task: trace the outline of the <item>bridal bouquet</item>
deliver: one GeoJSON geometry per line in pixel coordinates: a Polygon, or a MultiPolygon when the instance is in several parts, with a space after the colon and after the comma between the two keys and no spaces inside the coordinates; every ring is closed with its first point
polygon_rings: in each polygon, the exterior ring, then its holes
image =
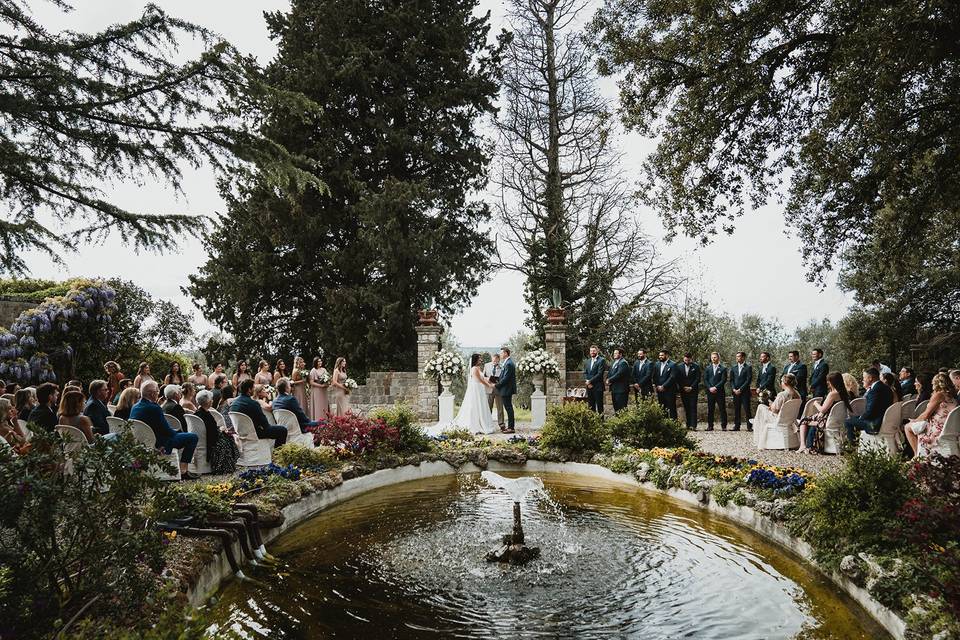
{"type": "Polygon", "coordinates": [[[459,354],[446,350],[440,350],[429,360],[425,366],[423,373],[424,377],[440,378],[445,377],[453,378],[462,375],[464,371],[465,365],[463,358],[459,354]]]}
{"type": "Polygon", "coordinates": [[[331,380],[330,374],[325,371],[320,372],[316,379],[317,384],[325,385],[329,384],[331,380]]]}
{"type": "Polygon", "coordinates": [[[348,392],[358,388],[358,384],[355,380],[351,378],[347,378],[344,382],[344,386],[348,392]]]}
{"type": "Polygon", "coordinates": [[[262,389],[268,402],[272,402],[276,397],[277,393],[275,387],[268,385],[263,385],[262,389]]]}
{"type": "Polygon", "coordinates": [[[548,353],[542,349],[536,349],[526,354],[520,358],[517,364],[517,371],[520,376],[526,378],[541,374],[555,378],[559,378],[559,366],[556,360],[548,353]]]}

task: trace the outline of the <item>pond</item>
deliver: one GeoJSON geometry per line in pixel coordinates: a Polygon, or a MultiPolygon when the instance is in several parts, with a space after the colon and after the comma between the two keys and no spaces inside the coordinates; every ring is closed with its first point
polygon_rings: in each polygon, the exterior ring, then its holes
{"type": "Polygon", "coordinates": [[[211,634],[217,637],[256,638],[524,638],[547,637],[608,638],[887,638],[886,632],[834,585],[789,553],[750,532],[670,498],[621,485],[570,475],[539,474],[546,492],[528,495],[523,504],[523,523],[527,545],[541,547],[540,558],[523,567],[486,563],[485,556],[512,527],[512,503],[507,494],[487,486],[478,475],[447,476],[405,483],[371,492],[330,508],[281,536],[268,549],[281,560],[277,566],[252,568],[251,580],[231,582],[223,589],[211,611],[211,634]]]}

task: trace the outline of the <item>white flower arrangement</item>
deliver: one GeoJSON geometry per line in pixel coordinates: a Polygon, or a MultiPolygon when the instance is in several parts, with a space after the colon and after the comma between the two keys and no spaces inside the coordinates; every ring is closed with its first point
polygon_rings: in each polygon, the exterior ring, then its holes
{"type": "Polygon", "coordinates": [[[463,374],[465,367],[465,363],[462,357],[457,353],[447,350],[440,350],[426,363],[422,376],[435,378],[448,377],[452,378],[463,374]]]}
{"type": "Polygon", "coordinates": [[[348,392],[358,388],[358,384],[355,380],[351,378],[347,378],[344,382],[344,386],[348,392]]]}
{"type": "Polygon", "coordinates": [[[537,349],[527,353],[518,360],[517,367],[517,371],[520,377],[528,378],[537,375],[545,375],[554,378],[559,378],[559,366],[555,358],[542,349],[537,349]]]}
{"type": "Polygon", "coordinates": [[[268,402],[272,402],[276,398],[277,394],[275,387],[268,385],[263,385],[262,389],[268,402]]]}
{"type": "Polygon", "coordinates": [[[325,371],[321,371],[317,377],[316,381],[318,384],[325,385],[329,384],[331,380],[330,374],[325,371]]]}

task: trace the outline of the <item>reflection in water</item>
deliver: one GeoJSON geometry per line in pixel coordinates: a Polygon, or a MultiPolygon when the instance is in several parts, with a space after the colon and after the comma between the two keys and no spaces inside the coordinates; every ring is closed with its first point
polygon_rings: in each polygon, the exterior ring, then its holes
{"type": "Polygon", "coordinates": [[[511,497],[480,482],[477,476],[452,476],[403,484],[364,495],[326,511],[288,533],[269,548],[285,562],[279,570],[262,568],[255,575],[260,584],[234,582],[225,588],[213,612],[212,633],[218,637],[275,638],[373,637],[386,638],[445,637],[480,638],[568,637],[587,638],[633,637],[654,638],[882,638],[886,634],[818,575],[759,538],[664,497],[564,475],[540,474],[546,484],[546,495],[528,495],[523,506],[526,540],[541,549],[541,558],[524,567],[488,564],[483,557],[512,525],[511,497]]]}

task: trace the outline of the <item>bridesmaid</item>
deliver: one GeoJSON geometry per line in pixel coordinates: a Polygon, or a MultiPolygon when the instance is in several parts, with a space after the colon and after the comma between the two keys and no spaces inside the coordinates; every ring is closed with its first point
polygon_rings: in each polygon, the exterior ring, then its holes
{"type": "Polygon", "coordinates": [[[328,391],[329,383],[320,383],[321,377],[326,377],[328,374],[324,367],[322,358],[318,356],[313,359],[313,367],[309,373],[310,401],[312,414],[310,419],[318,421],[325,420],[329,417],[329,406],[328,391]]]}
{"type": "Polygon", "coordinates": [[[294,364],[291,376],[291,393],[297,400],[306,413],[312,415],[312,411],[311,406],[308,401],[307,384],[306,374],[308,376],[304,359],[300,356],[296,356],[294,360],[294,364]]]}
{"type": "Polygon", "coordinates": [[[273,376],[269,370],[269,363],[265,360],[259,360],[258,371],[254,377],[255,384],[267,386],[272,386],[273,376]]]}
{"type": "Polygon", "coordinates": [[[272,386],[276,387],[277,384],[280,378],[287,377],[287,371],[285,361],[281,359],[279,359],[276,364],[275,369],[272,380],[272,386]]]}
{"type": "Polygon", "coordinates": [[[350,412],[350,404],[349,391],[344,384],[348,377],[346,370],[347,363],[345,357],[340,357],[336,360],[334,371],[331,380],[331,387],[333,387],[333,395],[336,406],[336,415],[343,416],[350,412]]]}
{"type": "Polygon", "coordinates": [[[241,382],[248,379],[253,379],[249,372],[249,368],[248,363],[244,360],[239,360],[237,366],[237,371],[233,376],[231,381],[234,388],[238,389],[241,382]]]}

